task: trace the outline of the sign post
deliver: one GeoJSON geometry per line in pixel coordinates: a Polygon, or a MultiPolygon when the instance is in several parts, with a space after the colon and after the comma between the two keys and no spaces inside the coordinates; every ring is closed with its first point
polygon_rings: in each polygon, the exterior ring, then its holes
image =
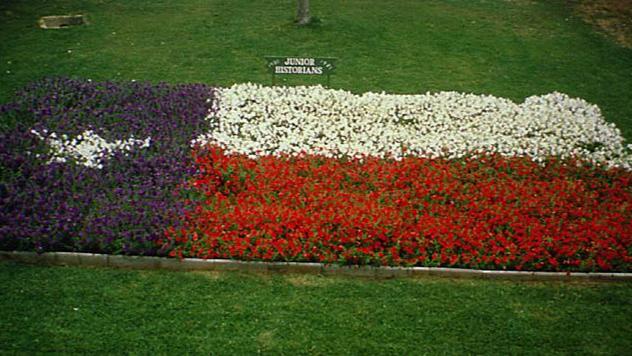
{"type": "Polygon", "coordinates": [[[327,75],[327,86],[330,86],[330,77],[335,71],[335,64],[336,58],[294,57],[266,56],[268,70],[272,73],[272,84],[276,85],[276,75],[284,75],[288,74],[301,75],[327,75]]]}

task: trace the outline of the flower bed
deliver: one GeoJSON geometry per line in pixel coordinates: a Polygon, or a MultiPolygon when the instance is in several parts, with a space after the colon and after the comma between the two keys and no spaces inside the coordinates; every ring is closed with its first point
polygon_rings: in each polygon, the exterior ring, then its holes
{"type": "Polygon", "coordinates": [[[126,254],[236,258],[251,260],[311,261],[352,264],[450,266],[473,268],[586,271],[630,271],[632,247],[632,154],[615,126],[604,121],[597,106],[558,93],[526,99],[520,106],[501,98],[452,93],[401,96],[369,93],[360,96],[321,88],[266,88],[250,84],[217,90],[203,85],[177,85],[138,83],[99,83],[55,78],[34,83],[19,93],[11,103],[0,106],[0,200],[0,250],[75,251],[126,254]]]}
{"type": "Polygon", "coordinates": [[[525,156],[541,163],[551,156],[566,158],[573,157],[614,167],[632,168],[632,145],[625,145],[619,129],[604,120],[598,107],[580,99],[574,99],[559,93],[529,97],[520,106],[506,99],[490,96],[447,92],[419,95],[398,95],[370,93],[355,95],[348,92],[317,87],[265,87],[249,84],[240,84],[219,91],[217,107],[207,118],[213,130],[197,138],[196,143],[211,143],[226,148],[228,152],[246,154],[250,156],[308,153],[336,157],[361,157],[366,155],[397,158],[410,155],[432,158],[442,157],[457,158],[477,153],[497,153],[507,156],[525,156]]]}
{"type": "Polygon", "coordinates": [[[496,155],[454,160],[407,157],[400,160],[388,160],[371,157],[362,159],[340,160],[315,155],[249,158],[244,155],[228,155],[218,147],[207,147],[197,152],[196,162],[200,171],[193,180],[189,190],[190,208],[182,228],[169,230],[168,239],[175,247],[171,256],[287,261],[314,261],[351,264],[449,266],[474,268],[532,270],[628,270],[632,259],[632,174],[623,170],[606,170],[551,160],[543,167],[526,158],[506,158],[496,155]]]}
{"type": "Polygon", "coordinates": [[[2,202],[0,209],[0,248],[43,251],[75,251],[153,255],[166,253],[154,242],[163,236],[166,226],[177,225],[184,208],[174,190],[195,171],[188,146],[192,139],[207,129],[203,119],[208,113],[214,90],[204,85],[176,85],[140,83],[102,83],[63,79],[50,79],[34,83],[17,94],[13,102],[0,107],[1,123],[13,125],[0,132],[0,153],[2,169],[0,173],[0,195],[2,202]]]}

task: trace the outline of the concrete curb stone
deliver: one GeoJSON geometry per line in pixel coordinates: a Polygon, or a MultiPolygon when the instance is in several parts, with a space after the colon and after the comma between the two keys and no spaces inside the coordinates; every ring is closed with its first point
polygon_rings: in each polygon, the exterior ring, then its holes
{"type": "Polygon", "coordinates": [[[95,254],[82,253],[78,254],[79,264],[83,266],[98,267],[108,267],[108,261],[109,255],[95,254]]]}
{"type": "Polygon", "coordinates": [[[136,256],[114,255],[107,255],[107,267],[125,268],[148,269],[160,269],[160,258],[151,256],[136,256]]]}
{"type": "Polygon", "coordinates": [[[436,267],[388,267],[328,265],[319,263],[243,261],[233,260],[211,259],[207,260],[193,258],[181,259],[150,256],[132,256],[66,252],[48,252],[40,254],[35,252],[13,251],[0,251],[0,260],[37,265],[56,265],[123,268],[132,269],[159,269],[181,271],[239,271],[261,273],[287,273],[332,275],[371,278],[404,278],[428,276],[435,276],[457,278],[507,279],[525,281],[632,281],[632,273],[606,273],[510,271],[494,270],[482,270],[436,267]]]}

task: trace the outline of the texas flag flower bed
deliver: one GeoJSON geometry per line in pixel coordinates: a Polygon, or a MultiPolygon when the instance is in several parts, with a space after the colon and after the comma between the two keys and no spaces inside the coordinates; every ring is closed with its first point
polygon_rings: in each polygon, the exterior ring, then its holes
{"type": "Polygon", "coordinates": [[[132,255],[214,258],[266,261],[302,261],[356,265],[433,266],[508,270],[628,272],[632,270],[632,151],[615,126],[605,121],[596,105],[558,93],[527,98],[522,105],[497,97],[447,92],[420,95],[356,94],[318,87],[268,88],[249,84],[223,88],[195,85],[96,82],[55,78],[31,84],[0,108],[0,168],[0,250],[69,251],[132,255]]]}

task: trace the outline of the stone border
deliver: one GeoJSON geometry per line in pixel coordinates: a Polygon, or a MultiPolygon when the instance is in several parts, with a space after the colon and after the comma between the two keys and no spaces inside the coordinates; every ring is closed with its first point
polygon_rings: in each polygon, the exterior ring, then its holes
{"type": "Polygon", "coordinates": [[[49,252],[40,254],[33,252],[9,251],[0,251],[0,261],[11,261],[28,264],[126,268],[131,269],[158,269],[182,271],[235,271],[269,273],[290,273],[332,275],[356,277],[381,278],[392,278],[434,276],[460,278],[507,279],[525,281],[545,281],[549,280],[568,281],[632,281],[632,273],[614,273],[596,272],[592,273],[576,272],[544,272],[522,271],[482,270],[437,267],[387,267],[327,265],[321,263],[241,261],[235,260],[186,258],[182,259],[159,257],[111,255],[67,252],[49,252]]]}
{"type": "Polygon", "coordinates": [[[81,15],[67,15],[45,16],[41,17],[38,22],[40,28],[45,29],[62,29],[71,27],[76,26],[84,25],[87,23],[84,16],[80,14],[81,15]]]}

